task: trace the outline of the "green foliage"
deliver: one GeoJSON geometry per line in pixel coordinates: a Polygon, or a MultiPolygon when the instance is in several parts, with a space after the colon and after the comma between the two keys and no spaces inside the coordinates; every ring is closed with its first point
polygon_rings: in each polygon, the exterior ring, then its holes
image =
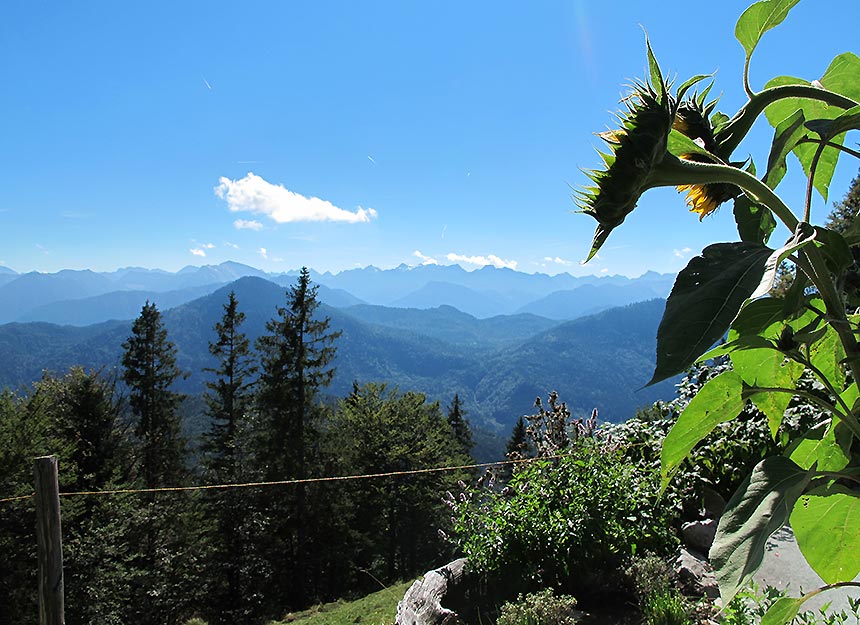
{"type": "Polygon", "coordinates": [[[575,607],[577,603],[574,597],[566,595],[555,595],[551,589],[528,594],[520,594],[515,602],[507,602],[501,606],[497,625],[575,625],[577,621],[575,607]]]}
{"type": "MultiPolygon", "coordinates": [[[[448,544],[440,538],[439,531],[449,528],[448,511],[438,503],[445,492],[456,488],[458,480],[469,478],[465,471],[391,477],[381,480],[358,480],[339,489],[346,505],[344,522],[349,539],[342,548],[355,569],[365,572],[358,588],[365,587],[376,578],[388,583],[421,572],[420,567],[426,562],[437,562],[451,555],[448,544]]],[[[464,453],[461,442],[436,403],[428,402],[423,394],[411,392],[401,393],[373,383],[356,387],[350,395],[341,401],[330,425],[329,444],[338,457],[341,472],[347,474],[367,474],[410,471],[415,469],[470,464],[470,458],[464,453]]]]}
{"type": "MultiPolygon", "coordinates": [[[[858,316],[847,312],[852,310],[851,290],[847,288],[860,244],[851,231],[854,220],[842,231],[810,225],[812,188],[826,198],[838,158],[845,153],[858,157],[857,151],[842,148],[846,134],[860,129],[860,57],[850,51],[835,58],[819,81],[782,76],[773,79],[758,93],[749,84],[749,61],[763,34],[783,21],[798,0],[764,0],[749,7],[738,20],[735,33],[745,52],[743,87],[749,100],[732,119],[715,114],[707,125],[712,137],[680,115],[671,126],[699,146],[683,154],[683,142],[666,143],[672,130],[650,138],[652,148],[664,154],[641,165],[649,179],[627,203],[632,211],[639,194],[654,186],[673,186],[688,191],[688,205],[703,216],[737,193],[723,193],[722,185],[734,185],[748,198],[739,204],[770,211],[793,235],[782,249],[772,250],[760,244],[749,219],[738,216],[740,242],[709,245],[679,273],[658,332],[655,381],[682,370],[701,358],[728,354],[733,368],[709,379],[681,413],[662,446],[663,486],[713,430],[743,414],[748,400],[766,415],[771,436],[777,437],[795,396],[798,410],[813,416],[813,431],[788,430],[789,456],[771,456],[758,463],[726,506],[711,553],[724,602],[729,602],[760,565],[768,537],[790,519],[801,531],[804,556],[828,585],[811,593],[854,582],[860,531],[853,520],[857,513],[857,457],[850,452],[855,440],[860,440],[860,353],[858,316]],[[730,158],[757,118],[764,114],[775,130],[765,175],[759,180],[754,169],[730,158]],[[783,177],[789,152],[797,157],[807,178],[807,196],[792,209],[773,191],[783,177]],[[785,258],[795,264],[795,287],[779,286],[782,297],[765,299],[785,258]],[[728,331],[728,343],[702,355],[728,331]]],[[[789,622],[805,599],[785,597],[776,602],[761,621],[769,625],[789,622]]],[[[592,180],[603,180],[618,163],[605,158],[608,171],[588,174],[592,180]]],[[[680,111],[704,107],[696,98],[678,106],[680,111]]],[[[653,80],[655,63],[649,43],[647,53],[653,80]]],[[[633,132],[629,125],[616,133],[611,136],[633,132]]]]}
{"type": "Polygon", "coordinates": [[[673,543],[668,514],[657,502],[657,473],[623,462],[621,453],[590,439],[578,439],[560,458],[533,461],[520,466],[505,489],[498,492],[492,489],[470,490],[451,503],[455,513],[455,538],[477,569],[494,577],[517,576],[531,584],[551,585],[584,597],[597,589],[611,586],[608,580],[618,577],[633,555],[639,552],[665,553],[673,543]]]}

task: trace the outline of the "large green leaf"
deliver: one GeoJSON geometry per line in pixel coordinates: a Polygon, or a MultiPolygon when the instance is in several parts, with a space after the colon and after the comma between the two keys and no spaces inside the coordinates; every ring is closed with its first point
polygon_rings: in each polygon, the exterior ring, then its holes
{"type": "Polygon", "coordinates": [[[752,5],[741,15],[736,24],[735,31],[735,36],[744,48],[748,60],[751,56],[763,34],[783,21],[792,7],[797,4],[799,0],[763,0],[752,5]]]}
{"type": "Polygon", "coordinates": [[[794,619],[803,603],[813,595],[809,594],[798,598],[792,597],[781,597],[770,606],[760,621],[760,625],[784,625],[791,622],[794,619]]]}
{"type": "Polygon", "coordinates": [[[770,457],[759,463],[729,501],[719,523],[716,536],[710,551],[710,559],[715,568],[723,604],[727,605],[742,586],[746,584],[762,563],[768,538],[785,524],[794,505],[812,478],[812,471],[803,469],[789,459],[782,457],[770,457]]]}
{"type": "Polygon", "coordinates": [[[840,423],[831,421],[830,423],[824,423],[811,430],[792,446],[788,455],[797,464],[802,468],[807,469],[814,466],[821,471],[840,471],[848,465],[849,459],[846,451],[850,446],[852,440],[851,433],[840,423]]]}
{"type": "Polygon", "coordinates": [[[812,242],[816,236],[816,230],[809,224],[805,222],[800,222],[797,227],[795,232],[785,245],[778,249],[773,251],[766,261],[764,271],[761,277],[760,283],[750,297],[755,298],[767,295],[772,288],[780,265],[787,257],[799,249],[812,242]]]}
{"type": "Polygon", "coordinates": [[[743,304],[757,288],[765,271],[765,266],[773,250],[760,244],[739,242],[714,244],[704,249],[701,256],[694,257],[678,275],[666,305],[657,336],[657,364],[650,385],[685,371],[701,355],[723,336],[743,304]]]}
{"type": "MultiPolygon", "coordinates": [[[[844,53],[835,58],[819,81],[822,87],[860,102],[860,58],[852,53],[844,53]]],[[[831,120],[841,116],[844,110],[817,100],[801,98],[785,98],[771,104],[765,111],[767,119],[774,128],[778,128],[782,122],[801,110],[806,120],[831,120]]],[[[814,186],[826,201],[829,186],[840,152],[836,149],[825,149],[819,160],[814,181],[814,186]]],[[[804,172],[809,175],[811,165],[817,146],[811,143],[795,145],[793,152],[802,164],[804,172]]],[[[782,76],[773,79],[767,83],[766,88],[788,85],[812,85],[809,81],[797,77],[782,76]]],[[[843,135],[837,135],[830,140],[834,143],[841,144],[843,135]]]]}
{"type": "Polygon", "coordinates": [[[770,209],[753,201],[747,194],[742,194],[734,199],[733,212],[741,241],[760,244],[766,244],[777,224],[770,209]]]}
{"type": "Polygon", "coordinates": [[[834,485],[818,488],[802,496],[795,504],[791,516],[791,524],[800,549],[809,564],[827,584],[853,580],[860,572],[860,493],[852,491],[841,485],[834,485]]]}
{"type": "Polygon", "coordinates": [[[814,367],[818,369],[835,389],[838,393],[845,385],[845,375],[842,363],[845,357],[844,348],[838,334],[831,325],[826,325],[823,337],[812,344],[809,349],[810,361],[814,367]]]}
{"type": "MultiPolygon", "coordinates": [[[[741,376],[745,384],[752,387],[794,389],[797,381],[804,371],[803,364],[787,359],[783,353],[772,347],[771,349],[742,349],[731,352],[730,357],[734,368],[741,376]]],[[[775,438],[785,412],[793,396],[788,393],[758,392],[749,397],[758,409],[762,411],[767,417],[771,435],[775,438]]]]}
{"type": "Polygon", "coordinates": [[[801,109],[780,122],[776,127],[768,160],[766,174],[763,180],[770,188],[775,189],[787,171],[786,158],[789,154],[807,134],[805,123],[806,119],[801,109]]]}
{"type": "Polygon", "coordinates": [[[804,125],[817,134],[824,140],[831,140],[837,136],[847,131],[860,129],[860,105],[847,110],[834,119],[816,120],[811,120],[804,125]]]}
{"type": "Polygon", "coordinates": [[[740,375],[736,371],[728,370],[709,380],[693,398],[684,410],[664,440],[661,452],[662,482],[664,487],[693,448],[719,424],[734,419],[743,410],[745,401],[742,397],[743,383],[740,375]]]}

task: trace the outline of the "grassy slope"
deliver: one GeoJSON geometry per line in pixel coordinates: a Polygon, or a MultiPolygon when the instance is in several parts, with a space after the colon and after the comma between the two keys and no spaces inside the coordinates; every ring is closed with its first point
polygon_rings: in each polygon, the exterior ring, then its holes
{"type": "Polygon", "coordinates": [[[402,598],[413,581],[409,581],[380,591],[351,602],[340,601],[318,606],[302,612],[287,615],[283,621],[273,622],[269,625],[354,625],[359,622],[363,625],[393,625],[397,604],[402,598]]]}

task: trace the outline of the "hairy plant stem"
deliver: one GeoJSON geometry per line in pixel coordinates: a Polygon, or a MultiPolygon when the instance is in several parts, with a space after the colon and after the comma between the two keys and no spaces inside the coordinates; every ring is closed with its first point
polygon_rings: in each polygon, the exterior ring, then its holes
{"type": "MultiPolygon", "coordinates": [[[[831,141],[823,142],[827,147],[835,149],[854,157],[860,159],[860,152],[849,148],[843,145],[831,141]]],[[[822,142],[820,139],[808,138],[809,137],[798,140],[798,144],[809,144],[807,143],[821,144],[822,142]]]]}
{"type": "Polygon", "coordinates": [[[734,151],[746,135],[758,117],[768,105],[782,99],[795,97],[816,100],[844,109],[848,109],[858,105],[855,101],[840,94],[808,85],[785,85],[773,87],[751,95],[750,99],[730,121],[718,131],[716,138],[719,144],[718,153],[726,157],[734,151]]]}
{"type": "Polygon", "coordinates": [[[809,222],[810,220],[812,195],[814,185],[814,181],[819,161],[827,144],[826,142],[820,142],[817,148],[810,165],[810,172],[808,178],[804,208],[804,221],[809,222]]]}

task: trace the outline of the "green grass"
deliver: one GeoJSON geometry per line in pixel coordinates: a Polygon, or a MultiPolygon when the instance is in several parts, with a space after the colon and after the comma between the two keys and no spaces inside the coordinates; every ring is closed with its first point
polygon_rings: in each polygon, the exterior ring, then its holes
{"type": "Polygon", "coordinates": [[[271,625],[393,625],[397,605],[413,581],[409,581],[377,592],[351,602],[341,601],[320,605],[298,613],[287,614],[282,621],[273,621],[271,625]]]}

